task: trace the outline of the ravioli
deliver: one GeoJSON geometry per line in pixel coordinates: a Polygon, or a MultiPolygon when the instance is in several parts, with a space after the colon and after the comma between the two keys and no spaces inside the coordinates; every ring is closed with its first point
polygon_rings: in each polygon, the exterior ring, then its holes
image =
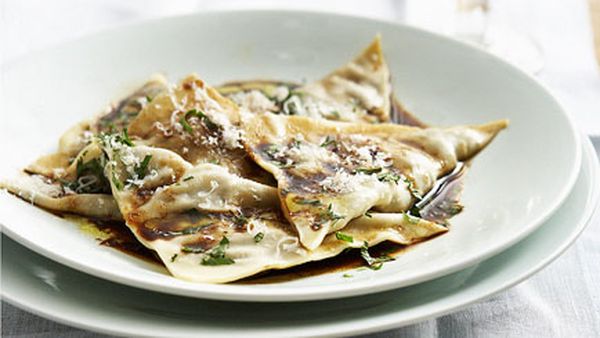
{"type": "Polygon", "coordinates": [[[328,235],[316,250],[306,250],[300,243],[296,232],[281,212],[276,188],[243,178],[229,172],[225,167],[208,163],[191,164],[176,154],[168,150],[144,146],[130,147],[110,138],[104,141],[105,151],[110,159],[106,175],[111,178],[113,192],[128,226],[142,244],[155,251],[171,273],[177,278],[197,282],[221,283],[233,281],[271,269],[281,269],[311,261],[333,257],[348,248],[365,248],[387,240],[402,244],[410,244],[446,231],[445,227],[423,220],[401,214],[374,214],[369,217],[361,217],[349,223],[342,233],[328,235]],[[147,164],[143,178],[137,173],[139,166],[147,158],[152,158],[147,164]]]}
{"type": "Polygon", "coordinates": [[[301,86],[290,84],[282,84],[277,86],[265,81],[257,81],[250,85],[234,83],[221,87],[220,90],[243,109],[253,113],[263,113],[268,112],[287,115],[297,115],[315,118],[341,121],[377,123],[390,121],[390,115],[392,104],[390,73],[382,52],[380,37],[376,37],[374,41],[353,60],[316,82],[301,86]]]}
{"type": "Polygon", "coordinates": [[[215,163],[225,166],[232,172],[241,176],[265,183],[273,183],[271,175],[264,171],[249,158],[241,143],[241,132],[239,128],[240,118],[238,107],[234,103],[220,95],[216,90],[206,84],[194,74],[183,79],[179,85],[163,93],[152,100],[129,125],[129,132],[132,137],[140,139],[141,144],[168,149],[175,152],[191,163],[215,163]]]}
{"type": "MultiPolygon", "coordinates": [[[[153,78],[142,87],[102,113],[73,127],[60,138],[58,152],[40,158],[14,179],[0,182],[0,186],[37,205],[53,211],[73,213],[103,220],[124,220],[127,227],[142,244],[155,252],[174,277],[195,282],[222,283],[234,281],[272,269],[282,269],[335,256],[347,249],[359,249],[368,266],[377,270],[388,257],[372,258],[368,248],[385,241],[409,245],[448,231],[446,220],[457,212],[460,184],[446,183],[464,173],[460,168],[491,142],[509,123],[503,120],[481,125],[444,128],[421,128],[387,124],[390,120],[403,121],[393,100],[389,71],[378,36],[363,52],[350,62],[316,82],[305,85],[264,81],[235,83],[214,90],[194,74],[175,85],[168,85],[163,77],[153,78]],[[441,199],[434,192],[450,185],[441,199]]],[[[408,114],[407,124],[421,124],[408,114]]]]}
{"type": "Polygon", "coordinates": [[[258,164],[275,176],[284,213],[297,230],[302,244],[311,251],[318,248],[327,234],[343,228],[353,219],[362,215],[371,208],[384,212],[407,212],[421,196],[431,189],[437,179],[453,170],[459,161],[469,160],[491,142],[498,132],[507,126],[507,121],[499,121],[477,126],[462,126],[447,128],[419,128],[388,124],[373,125],[361,123],[352,124],[327,121],[319,121],[304,117],[263,114],[249,117],[244,126],[246,134],[246,148],[258,164]]]}
{"type": "Polygon", "coordinates": [[[110,106],[106,110],[95,117],[79,123],[71,128],[61,136],[57,152],[41,157],[19,174],[16,178],[0,182],[0,186],[32,203],[50,210],[60,212],[67,212],[90,217],[117,220],[121,218],[118,207],[111,194],[110,186],[103,173],[104,165],[100,151],[93,136],[103,132],[121,132],[149,101],[167,88],[166,80],[161,76],[156,75],[141,87],[115,104],[110,106]]]}

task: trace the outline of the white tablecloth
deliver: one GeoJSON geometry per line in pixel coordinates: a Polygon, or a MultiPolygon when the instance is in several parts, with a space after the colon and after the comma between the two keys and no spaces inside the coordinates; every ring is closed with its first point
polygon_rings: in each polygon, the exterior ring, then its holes
{"type": "MultiPolygon", "coordinates": [[[[375,334],[371,337],[600,337],[600,224],[598,215],[575,244],[562,256],[541,272],[519,285],[459,312],[392,331],[375,334]]],[[[2,0],[0,4],[0,12],[2,16],[0,60],[11,60],[28,52],[112,26],[157,16],[172,15],[213,8],[248,7],[270,7],[315,8],[396,20],[407,20],[411,23],[428,26],[427,18],[440,8],[441,1],[427,0],[433,11],[423,13],[424,1],[358,0],[330,0],[286,1],[260,0],[253,2],[237,0],[189,0],[167,1],[117,0],[95,1],[63,0],[2,0]],[[420,12],[421,16],[410,15],[420,12]]],[[[525,2],[513,0],[492,1],[492,13],[533,37],[543,50],[545,66],[539,76],[562,100],[585,132],[591,135],[597,152],[600,157],[600,76],[593,58],[592,42],[586,0],[540,0],[525,2]]],[[[7,304],[2,303],[2,337],[98,337],[102,335],[65,326],[33,315],[7,304]]]]}

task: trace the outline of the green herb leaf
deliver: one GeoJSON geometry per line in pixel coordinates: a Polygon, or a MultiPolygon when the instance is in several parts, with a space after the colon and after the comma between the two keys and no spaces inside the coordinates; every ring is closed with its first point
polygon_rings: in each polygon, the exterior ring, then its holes
{"type": "Polygon", "coordinates": [[[127,128],[123,128],[122,133],[117,139],[119,141],[124,144],[128,146],[134,146],[134,144],[131,140],[128,134],[127,128]]]}
{"type": "Polygon", "coordinates": [[[299,198],[294,200],[297,204],[304,205],[311,205],[316,206],[321,205],[321,202],[319,200],[315,199],[305,199],[299,198]]]}
{"type": "Polygon", "coordinates": [[[209,252],[205,255],[201,262],[202,265],[212,266],[221,265],[227,265],[235,263],[234,260],[226,256],[225,251],[229,245],[229,240],[224,236],[220,243],[209,252]]]}
{"type": "Polygon", "coordinates": [[[382,173],[377,176],[378,180],[382,182],[392,182],[396,184],[398,184],[398,183],[402,177],[399,175],[395,173],[391,172],[384,172],[386,173],[382,173]]]}
{"type": "Polygon", "coordinates": [[[343,275],[344,278],[349,278],[353,277],[353,275],[346,273],[344,274],[343,275]]]}
{"type": "Polygon", "coordinates": [[[152,158],[152,155],[146,155],[140,164],[138,165],[134,168],[134,172],[136,173],[138,178],[141,179],[145,177],[147,173],[149,163],[152,158]]]}
{"type": "Polygon", "coordinates": [[[185,182],[193,179],[195,177],[191,176],[189,176],[183,179],[184,183],[185,182]]]}
{"type": "Polygon", "coordinates": [[[338,232],[335,233],[336,239],[350,243],[353,243],[353,237],[351,236],[338,231],[338,232]]]}
{"type": "Polygon", "coordinates": [[[369,252],[368,249],[369,249],[368,242],[365,241],[362,246],[360,252],[362,257],[368,265],[369,268],[373,270],[380,270],[384,262],[388,262],[393,260],[395,259],[391,257],[386,255],[383,255],[379,257],[372,257],[369,252]]]}
{"type": "Polygon", "coordinates": [[[218,130],[219,126],[212,121],[205,113],[201,111],[196,109],[192,109],[185,113],[184,118],[185,119],[187,124],[187,118],[191,116],[193,116],[198,117],[209,130],[214,131],[218,130]]]}
{"type": "Polygon", "coordinates": [[[242,226],[248,223],[248,218],[244,215],[240,213],[240,214],[234,216],[233,221],[236,225],[241,226],[242,226]]]}
{"type": "Polygon", "coordinates": [[[208,223],[210,224],[205,224],[196,226],[188,227],[181,230],[177,230],[163,231],[163,233],[169,236],[174,236],[189,235],[194,234],[198,232],[202,229],[208,226],[212,225],[212,223],[208,223]]]}
{"type": "Polygon", "coordinates": [[[256,243],[258,243],[262,241],[264,237],[264,233],[261,232],[257,233],[254,237],[255,244],[256,243]]]}
{"type": "Polygon", "coordinates": [[[319,145],[322,147],[328,147],[330,145],[336,144],[336,139],[329,136],[326,136],[325,140],[319,145]]]}
{"type": "Polygon", "coordinates": [[[170,259],[171,262],[174,262],[178,256],[178,254],[174,254],[170,259]]]}
{"type": "Polygon", "coordinates": [[[423,198],[423,196],[418,192],[414,186],[413,182],[407,178],[404,178],[404,182],[407,183],[409,189],[412,195],[417,201],[421,201],[423,198]]]}
{"type": "Polygon", "coordinates": [[[371,210],[367,210],[364,215],[365,216],[369,218],[372,218],[372,215],[371,210]]]}
{"type": "Polygon", "coordinates": [[[122,191],[123,189],[123,183],[117,178],[115,173],[113,171],[111,179],[113,184],[118,191],[122,191]]]}
{"type": "Polygon", "coordinates": [[[206,250],[204,248],[192,246],[184,246],[186,245],[182,246],[181,251],[185,253],[194,253],[192,254],[204,253],[206,250]]]}
{"type": "Polygon", "coordinates": [[[384,169],[381,167],[375,167],[373,168],[359,168],[355,169],[355,173],[363,173],[368,175],[381,172],[384,169]]]}
{"type": "Polygon", "coordinates": [[[181,116],[179,120],[180,125],[181,124],[185,131],[191,134],[193,134],[193,130],[194,131],[190,124],[187,122],[186,117],[187,116],[181,116]]]}

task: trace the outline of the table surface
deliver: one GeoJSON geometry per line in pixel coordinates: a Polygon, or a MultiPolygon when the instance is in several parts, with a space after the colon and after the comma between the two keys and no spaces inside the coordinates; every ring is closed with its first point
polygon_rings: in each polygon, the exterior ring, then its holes
{"type": "MultiPolygon", "coordinates": [[[[374,334],[370,337],[563,337],[600,337],[600,235],[600,217],[596,217],[575,244],[562,256],[538,274],[516,286],[458,312],[391,331],[374,334]]],[[[302,2],[263,0],[250,2],[239,0],[179,0],[175,6],[172,1],[114,0],[92,1],[61,0],[53,1],[50,7],[45,0],[5,0],[0,2],[0,13],[3,19],[0,34],[5,48],[0,51],[0,60],[10,60],[32,51],[118,24],[159,16],[180,14],[203,9],[241,7],[278,7],[309,8],[350,13],[420,24],[431,19],[428,13],[421,17],[410,16],[435,0],[408,0],[400,3],[389,0],[370,1],[367,8],[361,0],[310,0],[302,2]]],[[[600,26],[600,5],[600,0],[542,0],[524,2],[516,0],[491,1],[492,15],[529,34],[542,48],[545,65],[537,77],[551,89],[574,115],[581,128],[590,135],[600,157],[600,77],[595,59],[591,21],[600,26]]],[[[38,317],[3,302],[2,307],[2,337],[105,337],[102,335],[66,326],[38,317]]],[[[600,41],[597,50],[600,59],[600,41]]]]}

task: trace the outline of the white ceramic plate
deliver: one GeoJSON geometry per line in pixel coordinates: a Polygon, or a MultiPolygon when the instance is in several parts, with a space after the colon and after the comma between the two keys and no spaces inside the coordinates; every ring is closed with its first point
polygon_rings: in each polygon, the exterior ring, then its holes
{"type": "Polygon", "coordinates": [[[6,177],[38,156],[52,150],[60,134],[70,125],[88,116],[131,88],[142,83],[153,72],[164,72],[174,80],[193,70],[212,84],[234,79],[269,78],[292,80],[315,79],[347,61],[367,44],[377,32],[382,34],[385,52],[392,71],[396,94],[408,108],[429,123],[444,125],[484,122],[508,117],[512,124],[475,161],[466,181],[465,211],[452,220],[453,226],[449,233],[417,246],[380,271],[360,274],[351,279],[342,279],[341,274],[329,274],[282,283],[263,285],[200,285],[174,279],[162,269],[97,244],[73,225],[11,196],[0,196],[0,222],[10,237],[39,253],[67,265],[106,279],[153,290],[189,296],[230,300],[267,301],[313,300],[371,293],[413,284],[457,271],[500,252],[532,232],[555,211],[571,190],[580,167],[580,142],[569,116],[549,93],[533,79],[491,55],[449,39],[409,27],[362,18],[304,12],[266,11],[213,12],[160,20],[120,28],[34,54],[5,67],[5,104],[10,115],[1,126],[0,141],[5,145],[1,176],[6,177]]]}
{"type": "Polygon", "coordinates": [[[160,294],[107,282],[70,269],[42,257],[7,239],[3,243],[2,251],[3,263],[2,286],[3,297],[11,303],[42,316],[77,327],[114,334],[137,336],[193,337],[197,336],[248,337],[315,336],[356,335],[398,327],[445,314],[514,285],[541,269],[557,257],[574,241],[590,220],[600,197],[600,169],[593,148],[586,140],[583,168],[574,189],[560,210],[538,230],[510,249],[475,266],[454,274],[418,285],[373,295],[318,302],[284,303],[246,303],[203,300],[160,294]]]}

